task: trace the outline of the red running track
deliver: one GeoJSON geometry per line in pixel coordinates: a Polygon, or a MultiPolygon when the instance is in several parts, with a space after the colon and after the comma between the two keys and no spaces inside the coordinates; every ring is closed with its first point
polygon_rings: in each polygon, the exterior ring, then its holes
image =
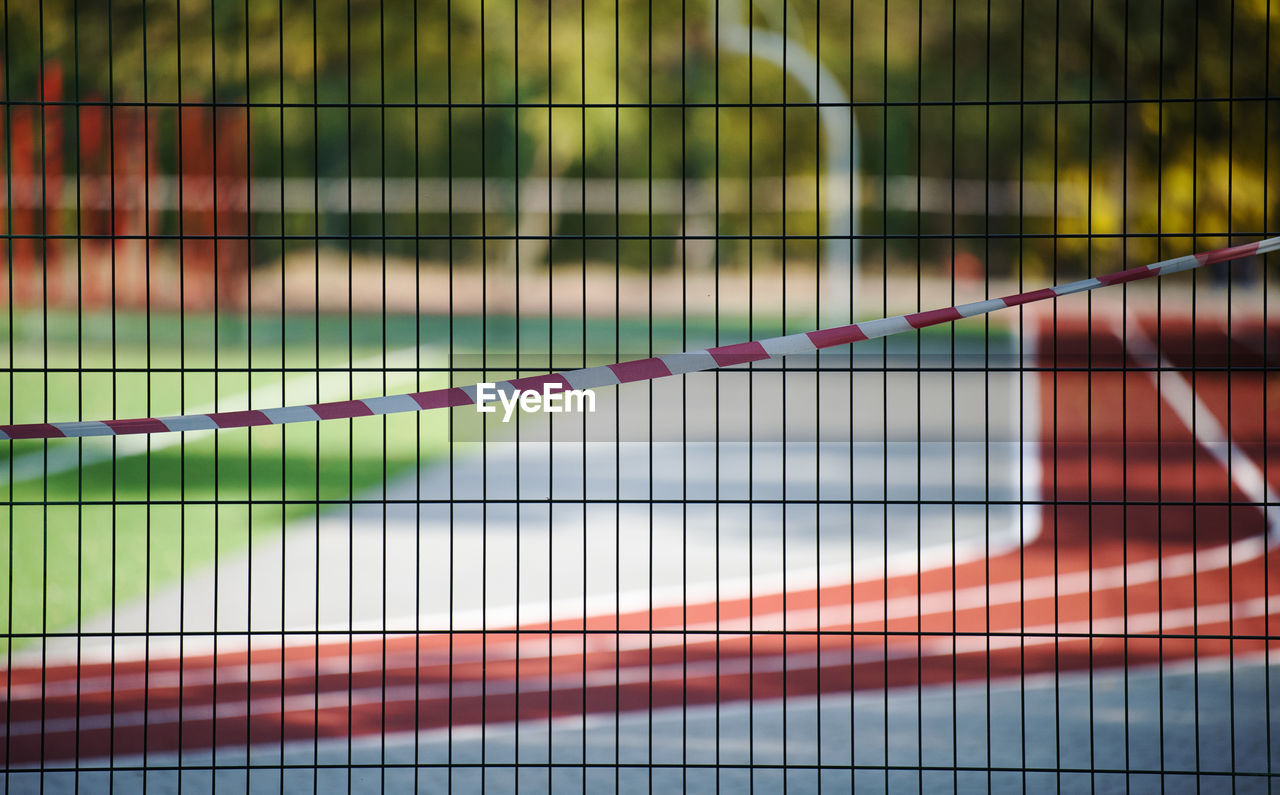
{"type": "MultiPolygon", "coordinates": [[[[518,638],[514,631],[375,637],[202,656],[9,670],[2,761],[12,765],[344,737],[479,724],[959,681],[1257,652],[1276,644],[1269,620],[1280,604],[1280,554],[1266,549],[1267,520],[1261,505],[1280,476],[1280,453],[1271,442],[1280,431],[1274,375],[1263,369],[1264,327],[1173,321],[1101,328],[1059,318],[1054,333],[1040,336],[1043,531],[1023,548],[964,564],[848,584],[525,626],[518,638]],[[1208,367],[1191,374],[1118,369],[1156,364],[1156,349],[1168,365],[1208,367]]],[[[1280,351],[1280,339],[1270,339],[1264,349],[1280,351]]]]}

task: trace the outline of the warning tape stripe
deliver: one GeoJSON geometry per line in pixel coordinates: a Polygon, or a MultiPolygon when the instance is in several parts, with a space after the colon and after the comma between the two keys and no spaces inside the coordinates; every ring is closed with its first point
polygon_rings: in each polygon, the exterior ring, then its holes
{"type": "MultiPolygon", "coordinates": [[[[1203,266],[1280,250],[1280,236],[1257,242],[1189,255],[1087,279],[1008,296],[779,337],[500,382],[495,385],[498,395],[540,389],[545,382],[582,390],[732,366],[889,336],[1047,299],[1197,268],[1203,266]]],[[[476,403],[476,385],[422,392],[276,408],[135,419],[0,425],[0,440],[38,439],[213,430],[348,418],[470,405],[476,403]]]]}

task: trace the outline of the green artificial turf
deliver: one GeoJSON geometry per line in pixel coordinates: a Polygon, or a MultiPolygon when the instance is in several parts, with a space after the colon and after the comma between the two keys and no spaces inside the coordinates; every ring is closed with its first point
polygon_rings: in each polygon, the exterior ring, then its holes
{"type": "MultiPolygon", "coordinates": [[[[111,606],[159,588],[221,556],[240,554],[248,544],[279,533],[285,523],[376,488],[384,480],[437,460],[448,446],[449,414],[437,412],[193,434],[14,442],[7,444],[3,497],[9,507],[0,513],[0,569],[8,585],[0,594],[0,634],[11,636],[16,649],[39,634],[71,628],[111,606]]],[[[439,347],[388,346],[390,372],[383,372],[383,347],[342,338],[345,324],[324,320],[285,341],[260,329],[256,339],[231,324],[221,323],[215,336],[211,317],[187,319],[120,315],[115,318],[19,317],[10,332],[10,372],[0,380],[0,406],[7,421],[27,422],[148,416],[209,411],[228,410],[334,400],[447,386],[447,373],[418,373],[415,368],[440,368],[448,362],[439,347]]]]}

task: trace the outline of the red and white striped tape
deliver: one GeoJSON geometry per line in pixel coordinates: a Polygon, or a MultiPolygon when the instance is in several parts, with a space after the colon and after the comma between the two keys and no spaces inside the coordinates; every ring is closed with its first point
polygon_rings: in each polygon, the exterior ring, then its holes
{"type": "MultiPolygon", "coordinates": [[[[580,390],[713,369],[801,353],[892,335],[1011,307],[1103,287],[1197,268],[1202,266],[1280,250],[1280,237],[1176,258],[1101,276],[1009,296],[842,326],[700,350],[498,382],[495,391],[500,394],[541,389],[547,383],[580,390]]],[[[476,404],[476,385],[413,393],[267,409],[194,414],[153,418],[0,425],[0,439],[40,439],[209,430],[360,417],[476,404]]]]}

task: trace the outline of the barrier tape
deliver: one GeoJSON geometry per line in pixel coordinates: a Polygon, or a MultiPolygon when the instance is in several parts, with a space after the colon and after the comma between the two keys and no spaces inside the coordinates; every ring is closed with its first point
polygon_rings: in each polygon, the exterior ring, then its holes
{"type": "MultiPolygon", "coordinates": [[[[508,395],[529,390],[541,391],[545,383],[577,391],[737,365],[874,339],[984,314],[1006,308],[1280,250],[1280,236],[1258,242],[1189,255],[1092,278],[1008,296],[796,334],[700,350],[497,382],[496,393],[508,395]]],[[[340,419],[470,405],[476,404],[476,385],[421,392],[266,409],[193,414],[153,418],[0,425],[0,439],[39,439],[163,433],[235,428],[340,419]]]]}

